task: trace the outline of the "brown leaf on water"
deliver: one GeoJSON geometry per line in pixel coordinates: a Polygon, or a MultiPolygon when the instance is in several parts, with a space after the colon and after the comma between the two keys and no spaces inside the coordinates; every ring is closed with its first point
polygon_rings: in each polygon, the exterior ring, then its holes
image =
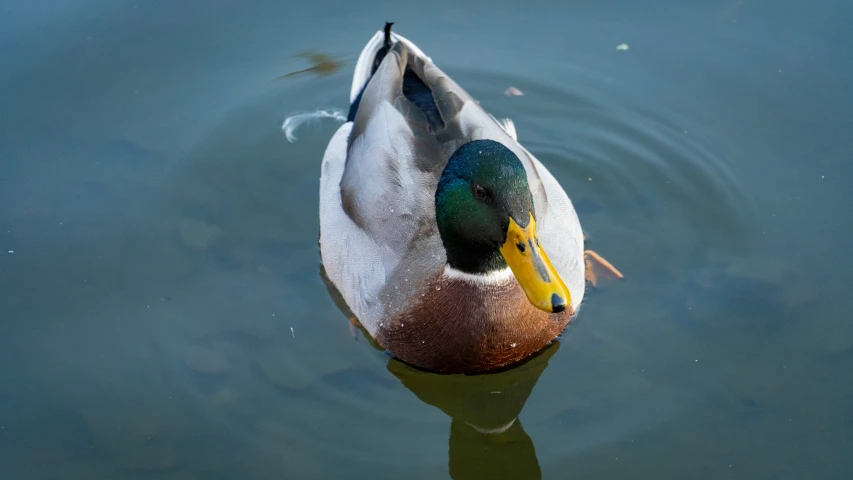
{"type": "Polygon", "coordinates": [[[277,78],[279,80],[298,75],[312,73],[320,77],[324,77],[329,76],[337,72],[346,62],[330,56],[323,53],[307,51],[295,56],[301,58],[308,60],[312,65],[311,67],[286,74],[277,78]]]}

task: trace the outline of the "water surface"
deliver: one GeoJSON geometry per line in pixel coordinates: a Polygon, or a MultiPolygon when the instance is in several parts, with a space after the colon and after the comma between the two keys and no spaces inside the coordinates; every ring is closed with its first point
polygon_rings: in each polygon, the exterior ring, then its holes
{"type": "Polygon", "coordinates": [[[375,1],[318,3],[84,0],[76,2],[0,0],[0,477],[18,479],[435,478],[850,478],[853,474],[853,319],[850,241],[853,140],[853,6],[843,1],[606,2],[440,2],[416,7],[375,1]],[[588,294],[578,319],[554,346],[515,370],[474,378],[436,376],[410,369],[355,337],[322,280],[318,248],[317,190],[322,152],[339,122],[328,118],[300,128],[290,143],[280,128],[287,116],[347,106],[352,68],[362,45],[388,19],[496,116],[514,119],[520,139],[554,174],[574,201],[591,247],[626,274],[624,282],[604,280],[588,294]],[[285,77],[313,66],[305,52],[321,53],[340,64],[285,77]],[[503,94],[512,85],[524,96],[503,94]]]}

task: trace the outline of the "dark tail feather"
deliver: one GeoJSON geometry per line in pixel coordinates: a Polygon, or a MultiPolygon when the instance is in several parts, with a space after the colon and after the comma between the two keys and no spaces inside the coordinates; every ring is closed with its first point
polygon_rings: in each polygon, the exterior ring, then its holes
{"type": "Polygon", "coordinates": [[[384,42],[384,44],[386,51],[391,48],[392,45],[391,40],[391,29],[392,25],[396,22],[386,22],[384,30],[385,37],[384,42]]]}
{"type": "Polygon", "coordinates": [[[394,22],[386,22],[384,29],[384,44],[382,48],[378,50],[374,58],[371,71],[371,76],[375,73],[382,61],[390,50],[392,46],[391,35],[391,28],[394,22]]]}
{"type": "MultiPolygon", "coordinates": [[[[393,45],[391,38],[391,27],[396,22],[386,22],[384,29],[384,42],[383,47],[378,50],[374,58],[371,69],[371,77],[373,76],[383,60],[393,45]]],[[[363,94],[366,83],[350,107],[350,110],[348,116],[348,121],[353,121],[363,94]]]]}

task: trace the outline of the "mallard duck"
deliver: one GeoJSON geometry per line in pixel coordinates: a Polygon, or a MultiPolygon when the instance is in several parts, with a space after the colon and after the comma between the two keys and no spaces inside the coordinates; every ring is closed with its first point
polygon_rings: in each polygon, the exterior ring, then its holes
{"type": "Polygon", "coordinates": [[[402,361],[434,372],[473,373],[492,370],[524,359],[554,341],[577,312],[585,293],[584,235],[571,200],[546,167],[518,142],[513,123],[498,121],[409,40],[392,31],[389,23],[364,46],[354,70],[348,118],[329,141],[322,161],[320,184],[320,251],[325,272],[363,328],[383,348],[402,361]]]}

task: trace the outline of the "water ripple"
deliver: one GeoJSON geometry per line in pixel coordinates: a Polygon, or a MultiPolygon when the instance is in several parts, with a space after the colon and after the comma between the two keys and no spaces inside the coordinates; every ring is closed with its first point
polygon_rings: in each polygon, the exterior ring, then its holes
{"type": "MultiPolygon", "coordinates": [[[[188,380],[185,365],[176,370],[175,378],[200,407],[195,413],[231,433],[237,441],[270,457],[299,445],[298,451],[320,452],[331,461],[404,469],[416,465],[437,467],[444,451],[450,419],[479,406],[462,402],[442,413],[442,402],[430,403],[430,395],[412,389],[411,377],[394,371],[385,354],[347,336],[345,319],[314,282],[287,282],[271,286],[261,279],[253,291],[284,289],[290,315],[285,314],[271,336],[260,336],[247,325],[250,341],[227,339],[209,344],[224,346],[235,368],[222,377],[188,380]],[[414,446],[398,440],[417,436],[418,456],[408,457],[414,446]]],[[[583,80],[576,83],[538,82],[512,76],[465,71],[450,73],[497,117],[514,119],[521,142],[545,163],[573,199],[586,230],[615,232],[613,243],[643,241],[651,248],[741,235],[752,202],[720,153],[710,148],[693,123],[665,110],[652,108],[613,92],[613,84],[593,73],[575,73],[583,80]],[[649,232],[666,221],[669,240],[649,232]],[[513,84],[525,94],[509,98],[502,93],[513,84]]],[[[332,125],[323,125],[297,144],[284,144],[266,136],[257,151],[280,150],[292,182],[314,182],[332,125]]],[[[588,441],[577,438],[563,446],[544,449],[548,456],[590,448],[653,428],[670,418],[652,407],[661,400],[652,394],[632,399],[635,416],[648,412],[650,421],[619,429],[609,424],[585,423],[586,430],[598,432],[588,441]]],[[[464,435],[478,435],[510,425],[506,433],[528,438],[513,412],[508,418],[466,420],[462,423],[477,426],[464,435]]],[[[325,102],[325,93],[311,83],[290,86],[286,97],[300,99],[286,108],[312,112],[309,99],[325,102]]],[[[290,143],[300,123],[320,117],[341,120],[339,111],[326,109],[291,117],[281,126],[290,143]]],[[[492,412],[521,409],[542,371],[529,373],[522,397],[494,404],[492,412]]],[[[293,258],[316,254],[316,236],[289,236],[293,258]]],[[[269,96],[257,105],[244,108],[239,118],[270,118],[269,96]]],[[[441,381],[423,383],[419,386],[441,397],[456,387],[441,381]]],[[[277,192],[276,179],[254,177],[256,192],[277,192]]],[[[239,231],[243,216],[224,217],[222,228],[226,233],[239,231]]],[[[309,267],[287,271],[287,278],[320,277],[309,267]]],[[[238,134],[242,127],[225,125],[212,140],[225,144],[232,126],[238,134]]],[[[599,398],[602,403],[618,410],[625,399],[599,398]]],[[[232,183],[241,177],[217,171],[217,181],[232,183]]],[[[244,242],[261,245],[267,242],[244,234],[244,242]]],[[[498,376],[495,385],[486,394],[505,391],[498,376]]],[[[693,398],[677,391],[667,398],[693,398]]],[[[241,189],[229,203],[241,204],[241,189]]],[[[216,147],[224,160],[231,155],[216,147]]],[[[610,251],[618,259],[621,251],[610,251]]]]}

